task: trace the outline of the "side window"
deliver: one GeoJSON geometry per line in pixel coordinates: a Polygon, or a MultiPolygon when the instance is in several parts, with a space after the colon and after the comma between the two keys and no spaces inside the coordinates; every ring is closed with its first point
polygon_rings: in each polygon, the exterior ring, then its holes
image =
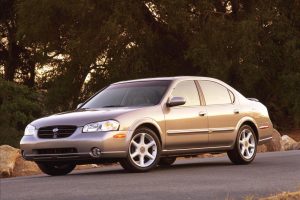
{"type": "Polygon", "coordinates": [[[183,97],[186,99],[186,103],[182,106],[199,106],[200,104],[199,96],[197,88],[194,81],[184,81],[177,84],[177,85],[173,91],[172,94],[172,96],[176,96],[183,97]]]}
{"type": "Polygon", "coordinates": [[[225,87],[215,82],[209,81],[199,81],[206,103],[206,105],[223,104],[229,104],[233,102],[234,100],[234,95],[225,87]]]}

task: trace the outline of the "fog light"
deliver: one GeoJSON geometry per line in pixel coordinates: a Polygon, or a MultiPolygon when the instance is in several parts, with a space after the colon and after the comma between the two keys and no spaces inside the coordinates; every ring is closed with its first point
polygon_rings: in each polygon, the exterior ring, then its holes
{"type": "Polygon", "coordinates": [[[93,149],[92,147],[90,154],[92,157],[99,158],[101,155],[101,150],[98,148],[94,147],[93,149]]]}

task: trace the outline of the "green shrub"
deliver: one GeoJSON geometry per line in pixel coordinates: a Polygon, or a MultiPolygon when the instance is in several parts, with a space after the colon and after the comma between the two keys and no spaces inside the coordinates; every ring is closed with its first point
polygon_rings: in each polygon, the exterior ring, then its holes
{"type": "Polygon", "coordinates": [[[42,112],[42,105],[40,100],[41,96],[35,91],[25,86],[19,85],[18,84],[6,81],[0,78],[0,131],[0,145],[7,144],[15,147],[19,147],[19,142],[23,134],[26,125],[35,119],[41,116],[42,112]]]}

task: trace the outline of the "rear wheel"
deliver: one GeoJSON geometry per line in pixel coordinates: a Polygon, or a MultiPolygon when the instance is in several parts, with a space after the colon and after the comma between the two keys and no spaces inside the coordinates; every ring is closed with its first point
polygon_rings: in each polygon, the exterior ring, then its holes
{"type": "Polygon", "coordinates": [[[160,166],[165,167],[170,166],[176,161],[176,157],[163,157],[165,158],[161,158],[158,164],[160,166]]]}
{"type": "Polygon", "coordinates": [[[138,128],[134,133],[129,145],[128,154],[127,158],[121,160],[120,163],[122,167],[126,170],[130,172],[143,172],[148,171],[154,168],[157,164],[159,160],[160,155],[161,147],[159,140],[155,133],[150,129],[146,128],[138,128]]]}
{"type": "Polygon", "coordinates": [[[254,159],[256,155],[257,147],[257,141],[256,136],[253,130],[250,126],[246,125],[243,125],[239,130],[234,148],[234,149],[231,150],[227,152],[228,156],[233,163],[236,164],[247,164],[251,163],[254,159]]]}
{"type": "Polygon", "coordinates": [[[40,169],[40,170],[46,174],[53,176],[65,175],[71,172],[76,166],[75,164],[64,163],[60,163],[42,162],[37,163],[37,164],[40,169]]]}

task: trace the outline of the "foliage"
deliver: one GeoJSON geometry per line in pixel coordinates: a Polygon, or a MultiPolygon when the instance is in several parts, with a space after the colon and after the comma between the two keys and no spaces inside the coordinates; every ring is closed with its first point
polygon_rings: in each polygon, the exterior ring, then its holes
{"type": "Polygon", "coordinates": [[[16,0],[0,0],[0,67],[3,66],[4,75],[3,75],[6,80],[12,81],[16,78],[20,82],[33,88],[35,80],[35,68],[38,61],[37,57],[38,53],[34,52],[32,48],[24,45],[22,39],[17,40],[17,35],[18,27],[16,21],[16,0]]]}
{"type": "MultiPolygon", "coordinates": [[[[278,129],[300,128],[300,0],[178,0],[174,1],[162,0],[152,0],[148,1],[136,0],[119,1],[101,0],[83,0],[77,1],[63,0],[20,0],[14,1],[0,0],[1,5],[6,5],[11,14],[1,15],[0,28],[3,33],[7,33],[7,22],[15,24],[14,37],[10,38],[6,34],[2,35],[9,41],[15,41],[30,53],[29,57],[36,72],[42,68],[42,74],[28,73],[26,66],[17,68],[13,81],[25,83],[26,76],[34,74],[34,85],[39,89],[46,90],[46,97],[44,102],[49,112],[61,111],[74,108],[78,103],[106,85],[116,81],[137,78],[162,76],[189,75],[209,76],[221,79],[241,91],[245,96],[258,98],[269,108],[271,117],[278,129]],[[18,73],[24,75],[19,78],[18,73]]],[[[0,65],[6,66],[8,58],[0,59],[0,65]]]]}
{"type": "Polygon", "coordinates": [[[0,78],[0,130],[1,128],[0,137],[0,145],[4,144],[8,144],[17,147],[19,146],[19,142],[24,132],[26,125],[35,119],[41,116],[42,112],[42,108],[40,102],[39,95],[31,89],[25,86],[18,85],[14,83],[6,81],[0,78]]]}

